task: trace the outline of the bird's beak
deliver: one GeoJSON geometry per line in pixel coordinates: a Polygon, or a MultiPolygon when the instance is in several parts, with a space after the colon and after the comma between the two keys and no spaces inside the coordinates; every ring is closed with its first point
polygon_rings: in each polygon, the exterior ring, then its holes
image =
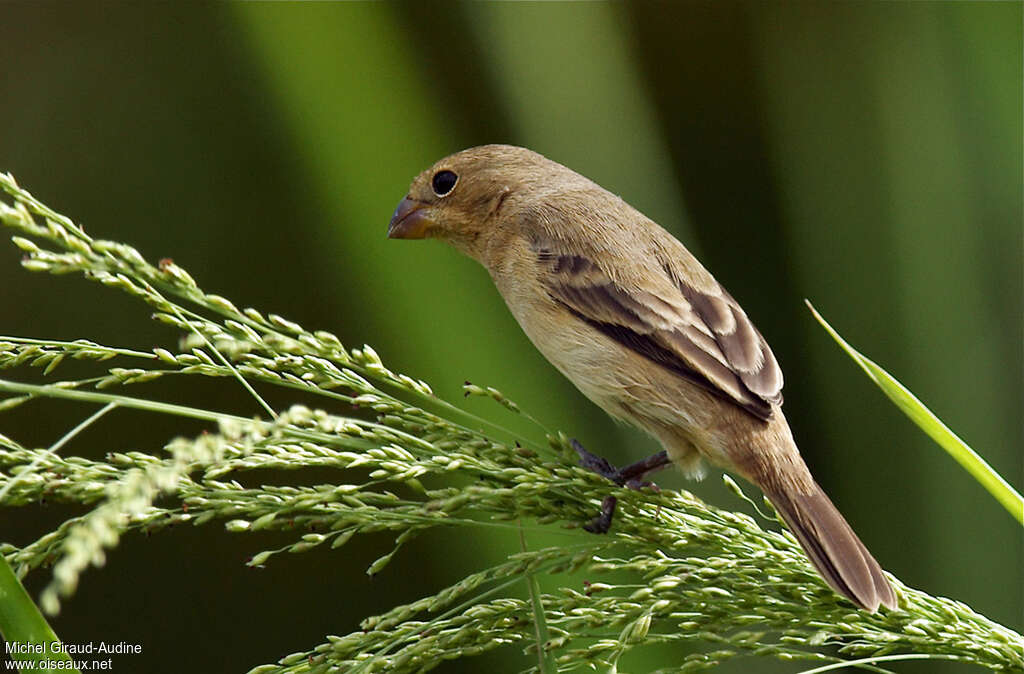
{"type": "Polygon", "coordinates": [[[420,239],[425,237],[428,227],[435,224],[431,218],[426,203],[418,201],[406,196],[397,206],[390,221],[387,236],[394,239],[420,239]]]}

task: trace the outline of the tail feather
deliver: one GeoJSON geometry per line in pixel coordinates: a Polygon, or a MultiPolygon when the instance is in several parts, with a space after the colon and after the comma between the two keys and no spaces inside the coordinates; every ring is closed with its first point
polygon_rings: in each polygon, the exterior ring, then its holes
{"type": "Polygon", "coordinates": [[[810,560],[824,579],[834,590],[873,614],[881,604],[891,609],[897,606],[896,595],[877,562],[827,496],[815,482],[810,493],[795,493],[790,489],[771,489],[764,486],[765,492],[801,545],[810,560]]]}

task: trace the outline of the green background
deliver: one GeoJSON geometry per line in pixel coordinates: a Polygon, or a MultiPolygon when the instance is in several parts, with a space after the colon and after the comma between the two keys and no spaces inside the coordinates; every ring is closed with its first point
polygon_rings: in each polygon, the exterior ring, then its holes
{"type": "MultiPolygon", "coordinates": [[[[338,334],[347,345],[372,344],[391,368],[429,381],[442,396],[458,399],[463,380],[497,387],[542,421],[618,461],[655,450],[650,440],[614,425],[555,372],[524,338],[481,268],[438,243],[386,241],[387,220],[415,174],[449,152],[490,141],[526,145],[596,180],[678,235],[737,298],[769,340],[786,374],[786,413],[809,466],[883,565],[911,586],[954,598],[1019,631],[1022,627],[1022,532],[1003,509],[889,403],[815,324],[801,302],[808,297],[848,340],[899,378],[1020,490],[1022,479],[1022,4],[1015,3],[342,4],[7,4],[0,5],[0,168],[97,237],[131,242],[152,260],[171,256],[211,292],[338,334]]],[[[461,532],[422,537],[372,581],[363,572],[392,542],[370,536],[340,549],[275,559],[260,572],[242,566],[249,555],[292,539],[289,535],[232,536],[215,526],[124,538],[103,569],[90,571],[53,626],[66,642],[123,641],[143,645],[143,655],[115,658],[115,671],[239,671],[358,628],[360,618],[437,591],[467,572],[518,549],[515,539],[461,532]]],[[[139,348],[174,345],[175,335],[147,319],[147,308],[79,279],[32,276],[18,268],[19,252],[0,248],[0,334],[97,341],[139,348]]],[[[119,410],[64,450],[89,456],[132,449],[156,451],[173,435],[198,433],[203,426],[119,410]]],[[[33,446],[47,446],[94,410],[39,401],[0,416],[0,432],[33,446]]],[[[0,512],[0,539],[24,545],[78,510],[51,505],[0,512]]],[[[198,382],[135,391],[254,413],[250,400],[225,386],[198,382]]],[[[532,662],[513,647],[475,660],[444,664],[439,672],[520,671],[532,662]]],[[[741,508],[714,473],[692,490],[723,507],[741,508]]],[[[623,660],[630,672],[673,664],[674,654],[664,650],[623,660]]],[[[467,407],[506,424],[517,424],[492,403],[470,400],[467,407]]],[[[728,671],[799,671],[802,666],[746,662],[728,671]]],[[[340,479],[325,474],[266,476],[266,481],[340,479]]],[[[46,570],[26,579],[32,593],[46,584],[46,570]]],[[[897,671],[941,671],[939,666],[907,664],[897,671]]],[[[39,373],[20,370],[3,376],[35,381],[39,373]]]]}

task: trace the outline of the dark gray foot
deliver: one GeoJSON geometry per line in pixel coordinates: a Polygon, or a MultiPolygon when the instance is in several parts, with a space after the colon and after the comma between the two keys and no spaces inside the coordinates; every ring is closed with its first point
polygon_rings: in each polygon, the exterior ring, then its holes
{"type": "Polygon", "coordinates": [[[601,512],[589,522],[583,526],[586,531],[597,534],[604,534],[608,532],[611,526],[617,504],[617,500],[615,496],[606,496],[602,503],[601,512]]]}
{"type": "MultiPolygon", "coordinates": [[[[644,481],[644,477],[669,465],[670,461],[665,450],[621,468],[616,468],[605,459],[588,451],[576,440],[571,439],[571,445],[579,456],[581,466],[606,478],[618,485],[633,489],[638,489],[646,487],[657,488],[653,483],[644,481]]],[[[607,496],[602,503],[601,513],[590,522],[584,525],[584,529],[593,533],[606,533],[611,527],[617,502],[615,496],[607,496]]]]}

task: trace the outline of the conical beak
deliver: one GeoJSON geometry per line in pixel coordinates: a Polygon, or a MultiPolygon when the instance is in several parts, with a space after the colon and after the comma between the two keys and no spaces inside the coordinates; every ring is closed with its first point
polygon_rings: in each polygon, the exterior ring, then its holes
{"type": "Polygon", "coordinates": [[[390,221],[387,234],[388,238],[401,239],[420,239],[425,237],[427,228],[435,223],[430,219],[426,203],[414,200],[407,196],[397,206],[390,221]]]}

